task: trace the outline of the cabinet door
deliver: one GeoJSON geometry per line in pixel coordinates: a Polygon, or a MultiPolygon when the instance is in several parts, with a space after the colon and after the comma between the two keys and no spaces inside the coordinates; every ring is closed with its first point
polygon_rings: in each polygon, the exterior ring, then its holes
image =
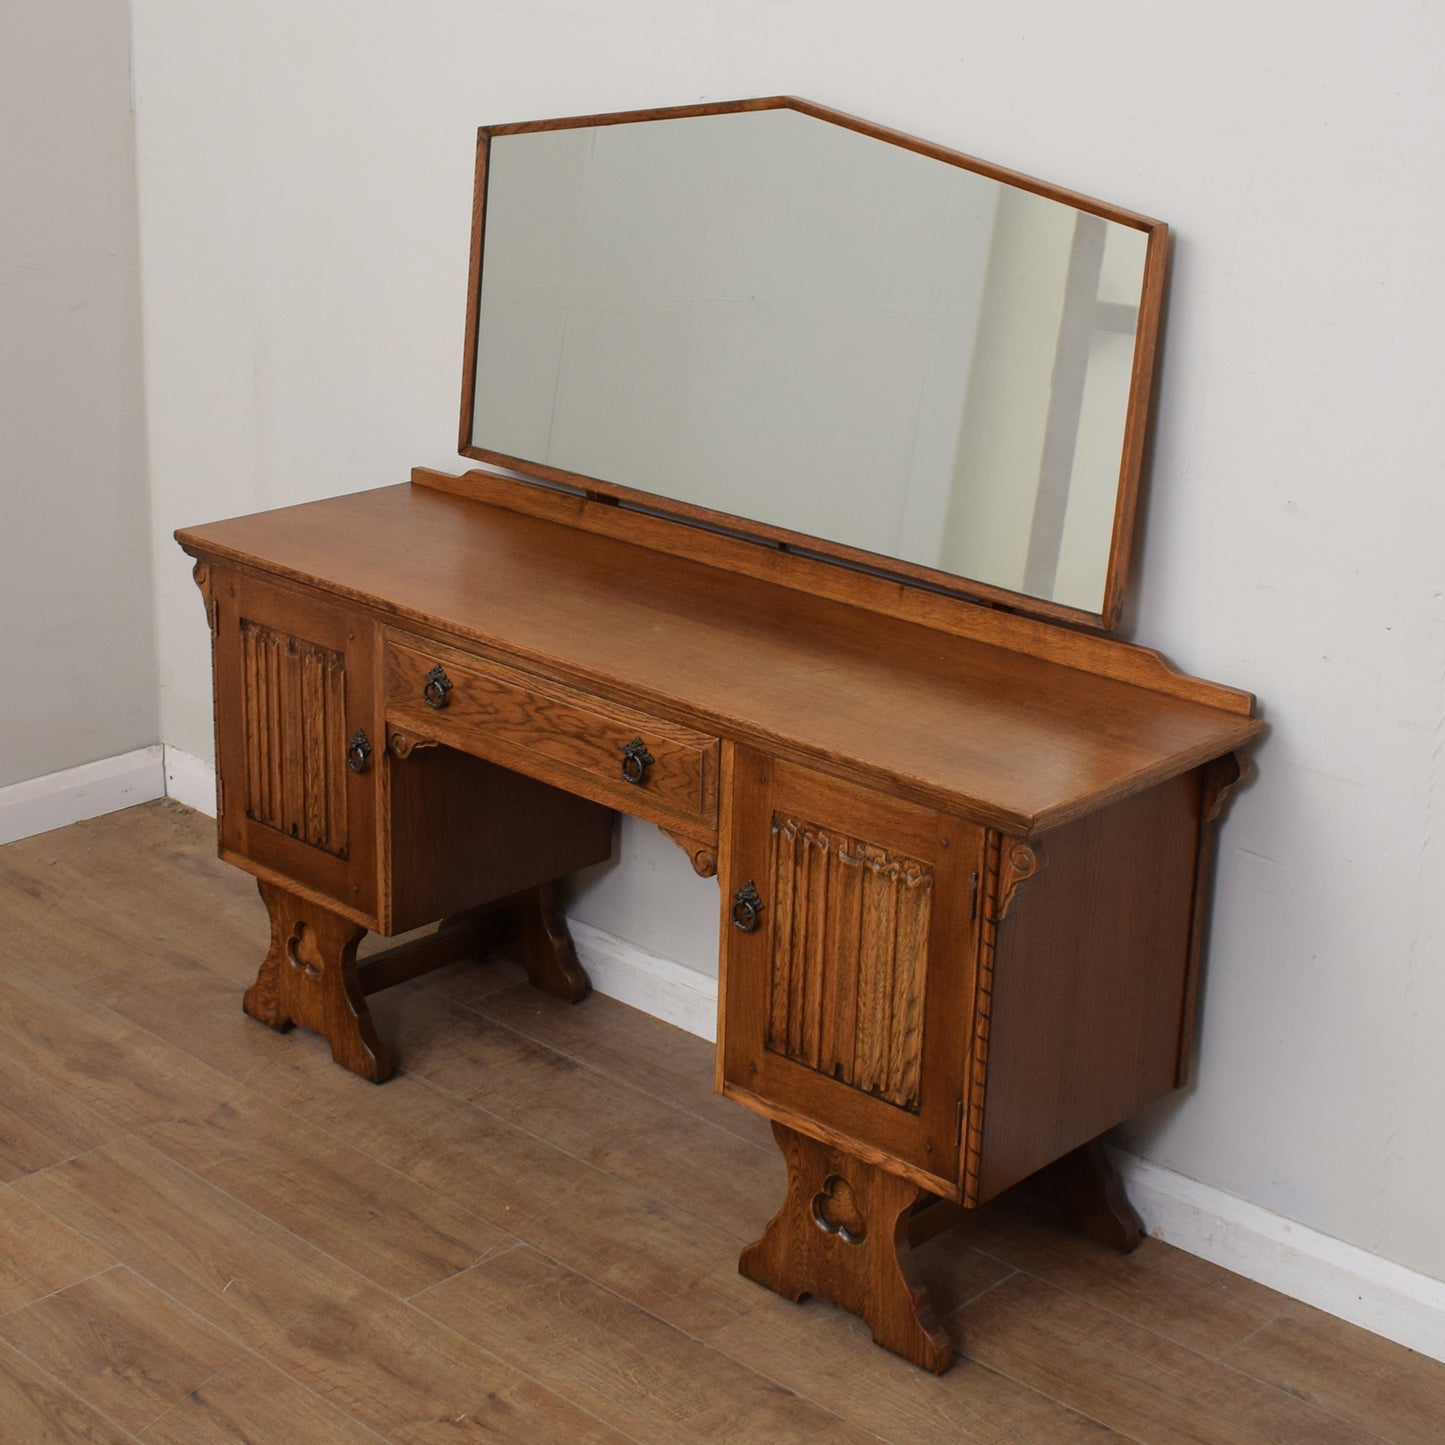
{"type": "Polygon", "coordinates": [[[328,897],[357,919],[373,927],[377,908],[376,792],[383,743],[373,695],[374,623],[354,612],[318,596],[243,574],[224,573],[215,579],[217,742],[222,854],[260,874],[270,872],[328,897]],[[360,730],[371,752],[349,751],[360,730]]]}
{"type": "Polygon", "coordinates": [[[809,1135],[838,1143],[948,1196],[958,1196],[960,1130],[965,1099],[978,938],[977,901],[984,832],[949,816],[740,748],[735,752],[728,845],[724,863],[723,1008],[720,1072],[723,1092],[809,1135]]]}

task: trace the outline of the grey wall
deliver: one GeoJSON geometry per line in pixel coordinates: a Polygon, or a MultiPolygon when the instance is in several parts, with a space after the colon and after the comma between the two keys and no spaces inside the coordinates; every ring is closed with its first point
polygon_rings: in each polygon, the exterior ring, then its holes
{"type": "Polygon", "coordinates": [[[0,787],[155,743],[159,732],[141,388],[142,362],[133,133],[129,89],[129,10],[125,0],[48,0],[0,8],[0,505],[0,787]]]}

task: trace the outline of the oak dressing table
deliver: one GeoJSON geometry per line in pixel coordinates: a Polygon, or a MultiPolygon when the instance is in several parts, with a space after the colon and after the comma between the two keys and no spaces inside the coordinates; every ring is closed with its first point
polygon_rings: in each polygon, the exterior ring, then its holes
{"type": "MultiPolygon", "coordinates": [[[[1053,1188],[1088,1230],[1128,1248],[1140,1233],[1097,1138],[1186,1079],[1214,823],[1259,725],[1250,695],[1180,674],[1154,652],[1107,638],[1123,593],[1163,281],[1163,227],[799,101],[773,100],[484,130],[479,163],[461,451],[528,473],[414,471],[412,482],[184,530],[214,639],[220,853],[258,878],[273,939],[244,1007],[262,1023],[323,1034],[338,1062],[377,1082],[394,1069],[365,997],[449,961],[504,948],[540,987],[577,1001],[588,992],[558,904],[558,881],[610,855],[615,811],[658,825],[720,889],[719,1090],[769,1117],[790,1172],[786,1200],[739,1268],[792,1299],[814,1293],[864,1317],[879,1343],[937,1372],[953,1358],[908,1258],[912,1241],[1031,1175],[1053,1188]],[[912,260],[856,309],[817,294],[768,307],[769,276],[727,292],[715,275],[696,299],[670,288],[631,310],[619,299],[642,273],[667,273],[680,241],[651,257],[616,251],[617,231],[696,182],[698,159],[735,156],[739,131],[694,132],[698,123],[754,124],[787,126],[744,136],[751,185],[763,150],[815,177],[837,167],[857,186],[856,156],[988,184],[983,203],[949,192],[917,206],[980,241],[979,273],[948,304],[974,337],[1017,337],[989,286],[1018,287],[1015,191],[1068,214],[1058,265],[1027,510],[1008,575],[960,577],[907,537],[973,539],[955,519],[1000,380],[1029,374],[980,349],[960,358],[904,305],[912,260]],[[751,305],[771,333],[791,306],[794,331],[823,339],[822,372],[883,357],[888,376],[843,398],[883,396],[902,354],[919,355],[925,393],[964,380],[938,423],[907,410],[907,497],[894,550],[862,546],[847,512],[799,531],[785,465],[748,490],[748,509],[720,510],[711,467],[669,494],[617,473],[619,440],[642,404],[581,361],[642,344],[668,354],[683,333],[703,336],[710,367],[751,305]],[[1107,514],[1090,520],[1083,496],[1089,411],[1113,374],[1120,418],[1105,434],[1107,514]],[[1104,296],[1109,236],[1139,233],[1133,309],[1104,296]],[[1105,561],[1064,581],[1074,526],[1104,537],[1105,561]],[[564,143],[524,185],[508,137],[564,143]],[[952,494],[917,476],[917,459],[946,431],[952,494]],[[357,964],[364,933],[399,934],[435,921],[436,931],[357,964]],[[629,175],[665,191],[600,206],[629,175]],[[520,396],[515,370],[548,380],[545,405],[520,396]],[[563,301],[541,287],[548,266],[570,278],[563,301]],[[586,278],[619,253],[628,280],[586,278]],[[838,362],[840,338],[863,333],[866,344],[838,362]],[[550,338],[519,356],[520,334],[550,338]]],[[[685,371],[636,445],[676,453],[668,426],[716,409],[735,459],[740,401],[698,402],[685,371]]],[[[868,445],[898,419],[885,398],[864,419],[868,445]]],[[[777,452],[777,409],[761,397],[770,452],[777,452]]],[[[809,200],[835,231],[838,206],[820,191],[809,200]]],[[[716,264],[732,269],[745,238],[730,234],[716,264]]],[[[675,355],[643,390],[666,388],[675,355]]],[[[801,382],[786,409],[812,405],[801,382]]]]}

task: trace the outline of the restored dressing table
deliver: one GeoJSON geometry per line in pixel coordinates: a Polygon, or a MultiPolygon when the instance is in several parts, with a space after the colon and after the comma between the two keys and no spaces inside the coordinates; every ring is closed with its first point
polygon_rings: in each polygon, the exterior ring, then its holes
{"type": "Polygon", "coordinates": [[[1250,695],[1180,674],[1153,652],[1109,639],[1124,588],[1163,281],[1164,227],[799,101],[772,100],[483,130],[480,142],[461,451],[529,474],[414,472],[411,483],[184,530],[214,637],[220,854],[258,877],[273,939],[244,1007],[261,1022],[323,1034],[338,1062],[378,1082],[394,1068],[365,996],[448,961],[504,947],[538,986],[577,1001],[588,991],[557,902],[557,881],[610,855],[614,811],[659,825],[721,889],[719,1089],[771,1118],[790,1176],[781,1210],[739,1268],[790,1298],[814,1293],[863,1316],[879,1343],[937,1372],[952,1358],[909,1262],[909,1243],[1030,1175],[1053,1190],[1087,1229],[1127,1249],[1140,1231],[1097,1142],[1100,1134],[1185,1081],[1214,823],[1259,724],[1250,695]],[[357,965],[365,931],[394,935],[440,920],[436,931],[357,965]]]}

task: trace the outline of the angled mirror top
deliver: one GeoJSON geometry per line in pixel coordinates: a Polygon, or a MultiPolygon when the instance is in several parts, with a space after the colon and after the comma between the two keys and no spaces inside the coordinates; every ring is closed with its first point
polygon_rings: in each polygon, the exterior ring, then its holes
{"type": "Polygon", "coordinates": [[[1114,626],[1123,596],[1159,315],[1166,233],[1163,225],[793,99],[484,128],[479,141],[477,203],[460,450],[522,472],[1055,618],[1114,626]]]}

